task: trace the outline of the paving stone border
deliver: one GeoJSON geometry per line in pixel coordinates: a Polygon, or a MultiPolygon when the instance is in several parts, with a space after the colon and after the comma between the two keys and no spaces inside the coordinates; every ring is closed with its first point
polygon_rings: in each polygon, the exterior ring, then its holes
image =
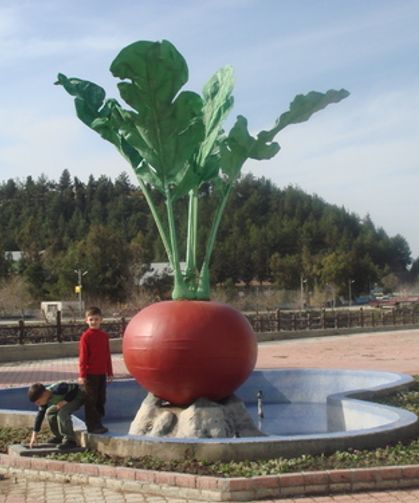
{"type": "Polygon", "coordinates": [[[168,472],[102,465],[78,463],[4,454],[0,454],[0,473],[37,480],[47,480],[104,487],[115,490],[146,493],[167,496],[188,498],[205,501],[247,501],[266,498],[284,498],[315,495],[319,496],[340,493],[350,493],[360,491],[387,490],[419,487],[419,465],[413,465],[352,469],[342,469],[325,471],[305,472],[266,476],[227,478],[168,472]]]}

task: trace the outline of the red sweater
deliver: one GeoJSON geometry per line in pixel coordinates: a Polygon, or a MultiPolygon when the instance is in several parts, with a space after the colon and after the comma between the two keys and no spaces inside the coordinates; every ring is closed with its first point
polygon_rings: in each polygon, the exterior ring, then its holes
{"type": "Polygon", "coordinates": [[[81,336],[79,344],[79,373],[80,377],[85,378],[88,374],[113,376],[111,357],[109,345],[109,337],[107,333],[99,329],[94,329],[88,328],[81,336]]]}

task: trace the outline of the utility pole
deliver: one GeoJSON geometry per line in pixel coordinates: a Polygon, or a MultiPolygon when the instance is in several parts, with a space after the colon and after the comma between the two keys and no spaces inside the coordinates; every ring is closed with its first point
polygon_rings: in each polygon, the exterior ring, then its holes
{"type": "Polygon", "coordinates": [[[87,269],[86,271],[82,271],[81,269],[76,269],[73,271],[77,274],[78,278],[78,283],[75,288],[75,292],[78,294],[79,308],[79,315],[81,319],[83,317],[83,313],[82,292],[82,277],[83,277],[88,273],[87,269]]]}

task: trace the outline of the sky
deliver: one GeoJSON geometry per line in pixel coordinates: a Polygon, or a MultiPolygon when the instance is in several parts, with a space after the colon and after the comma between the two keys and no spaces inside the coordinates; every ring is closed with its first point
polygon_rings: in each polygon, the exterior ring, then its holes
{"type": "Polygon", "coordinates": [[[351,93],[349,98],[314,115],[308,122],[287,127],[276,138],[282,149],[276,157],[268,161],[248,161],[242,172],[265,177],[281,188],[292,185],[356,214],[362,219],[368,215],[377,227],[381,227],[391,236],[400,234],[408,241],[413,259],[419,256],[419,236],[417,220],[419,213],[419,0],[117,0],[0,0],[0,183],[11,178],[24,181],[28,175],[58,180],[64,169],[85,182],[91,173],[96,177],[104,175],[114,178],[126,171],[135,183],[129,167],[112,146],[80,122],[75,115],[73,101],[60,86],[53,86],[58,73],[93,81],[105,88],[107,96],[119,99],[116,82],[108,70],[111,62],[122,48],[137,40],[170,40],[188,62],[190,79],[184,88],[200,92],[206,81],[222,66],[232,64],[235,74],[235,106],[226,124],[228,130],[239,113],[247,118],[252,134],[271,127],[278,116],[285,111],[296,94],[345,88],[351,93]]]}

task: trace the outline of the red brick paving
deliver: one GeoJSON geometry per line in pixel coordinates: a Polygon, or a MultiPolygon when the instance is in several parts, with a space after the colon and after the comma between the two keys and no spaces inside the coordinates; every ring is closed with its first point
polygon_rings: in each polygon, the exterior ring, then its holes
{"type": "Polygon", "coordinates": [[[410,374],[419,375],[419,330],[404,330],[361,334],[311,338],[260,344],[257,364],[257,368],[335,368],[392,371],[410,374]]]}
{"type": "MultiPolygon", "coordinates": [[[[260,344],[257,364],[257,368],[337,368],[393,371],[411,374],[419,375],[419,330],[403,330],[363,334],[308,338],[289,341],[282,341],[260,344]]],[[[34,382],[49,382],[59,380],[71,380],[77,378],[77,358],[64,358],[52,360],[41,360],[30,362],[4,363],[0,364],[0,387],[5,387],[23,385],[34,382]]],[[[116,378],[129,377],[121,354],[115,354],[112,358],[116,378]]]]}

